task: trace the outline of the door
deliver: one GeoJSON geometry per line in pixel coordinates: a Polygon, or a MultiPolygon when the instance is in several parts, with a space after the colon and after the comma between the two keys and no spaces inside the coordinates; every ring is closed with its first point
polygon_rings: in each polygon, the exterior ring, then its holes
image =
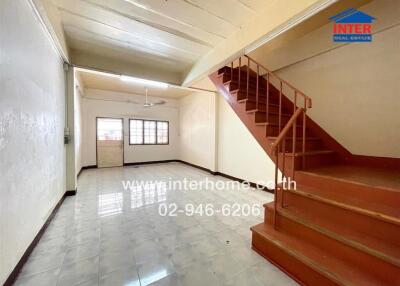
{"type": "Polygon", "coordinates": [[[96,141],[97,147],[97,165],[99,168],[108,167],[112,167],[123,166],[123,119],[107,118],[97,118],[97,137],[96,141]]]}

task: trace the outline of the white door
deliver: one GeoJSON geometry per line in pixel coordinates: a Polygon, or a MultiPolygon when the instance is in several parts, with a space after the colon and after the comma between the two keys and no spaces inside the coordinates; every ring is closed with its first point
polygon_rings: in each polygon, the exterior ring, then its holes
{"type": "Polygon", "coordinates": [[[123,166],[123,119],[105,118],[97,118],[97,165],[99,168],[106,167],[112,167],[123,166]]]}

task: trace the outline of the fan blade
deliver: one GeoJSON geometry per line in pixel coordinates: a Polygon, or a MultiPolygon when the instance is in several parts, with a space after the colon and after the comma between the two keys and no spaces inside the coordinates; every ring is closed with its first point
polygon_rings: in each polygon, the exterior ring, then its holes
{"type": "Polygon", "coordinates": [[[151,104],[156,105],[162,105],[166,103],[166,102],[162,100],[163,101],[156,102],[151,104]]]}

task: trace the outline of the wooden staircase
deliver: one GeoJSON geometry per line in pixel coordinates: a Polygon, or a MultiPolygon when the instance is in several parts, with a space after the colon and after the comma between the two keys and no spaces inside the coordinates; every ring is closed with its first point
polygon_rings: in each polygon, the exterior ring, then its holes
{"type": "Polygon", "coordinates": [[[265,204],[265,215],[264,222],[251,228],[253,249],[273,263],[302,285],[400,285],[400,171],[368,166],[358,166],[350,160],[352,155],[306,115],[312,100],[249,57],[243,56],[209,77],[239,117],[276,165],[274,202],[265,204]],[[296,179],[296,189],[285,189],[282,181],[286,178],[296,179]]]}

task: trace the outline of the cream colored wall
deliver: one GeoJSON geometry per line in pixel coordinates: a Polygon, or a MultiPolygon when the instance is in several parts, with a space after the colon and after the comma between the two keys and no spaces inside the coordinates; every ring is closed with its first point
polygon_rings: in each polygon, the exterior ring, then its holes
{"type": "Polygon", "coordinates": [[[0,284],[3,284],[41,228],[65,192],[66,186],[65,148],[63,142],[65,99],[65,85],[63,65],[27,0],[1,0],[0,5],[0,58],[0,179],[0,284]]]}
{"type": "Polygon", "coordinates": [[[253,182],[274,182],[274,177],[275,165],[255,139],[233,110],[225,100],[222,95],[218,95],[218,102],[218,171],[232,176],[253,182]]]}
{"type": "Polygon", "coordinates": [[[178,158],[179,148],[179,140],[178,136],[179,128],[179,109],[177,100],[171,99],[166,99],[149,97],[150,101],[166,100],[166,105],[155,106],[151,108],[145,108],[141,105],[145,100],[144,96],[100,90],[86,89],[83,101],[83,166],[96,165],[96,117],[124,118],[124,162],[127,163],[165,160],[174,160],[178,158]],[[170,145],[129,145],[129,118],[133,118],[159,120],[166,120],[170,122],[170,145]]]}
{"type": "Polygon", "coordinates": [[[74,116],[75,118],[74,123],[74,132],[75,156],[75,172],[77,177],[82,168],[82,163],[83,159],[82,154],[82,147],[83,127],[82,112],[83,112],[82,108],[82,104],[84,93],[84,87],[82,83],[78,73],[75,72],[75,97],[74,116]]]}
{"type": "MultiPolygon", "coordinates": [[[[187,162],[232,176],[253,182],[264,182],[265,184],[274,180],[274,164],[222,96],[217,93],[194,92],[180,100],[180,159],[187,162]]],[[[203,87],[210,88],[212,83],[205,79],[203,87]]]]}
{"type": "Polygon", "coordinates": [[[216,171],[216,94],[214,93],[200,91],[198,92],[194,92],[180,99],[180,141],[179,158],[184,161],[215,171],[216,171]]]}
{"type": "Polygon", "coordinates": [[[69,50],[66,41],[65,35],[60,16],[60,13],[57,7],[53,4],[52,0],[27,0],[32,2],[34,4],[49,32],[53,40],[56,47],[61,55],[65,61],[69,62],[69,50]]]}
{"type": "MultiPolygon", "coordinates": [[[[378,19],[373,25],[373,43],[355,43],[344,45],[332,45],[332,24],[327,25],[293,42],[288,43],[287,47],[275,52],[276,60],[271,62],[276,67],[285,66],[277,72],[282,77],[304,92],[313,99],[313,106],[309,114],[319,125],[353,154],[400,158],[400,150],[399,146],[400,138],[400,122],[398,113],[400,109],[400,73],[399,69],[400,63],[399,43],[400,33],[400,2],[392,0],[378,0],[359,8],[378,19]]],[[[275,58],[272,54],[265,57],[275,58]]]]}

